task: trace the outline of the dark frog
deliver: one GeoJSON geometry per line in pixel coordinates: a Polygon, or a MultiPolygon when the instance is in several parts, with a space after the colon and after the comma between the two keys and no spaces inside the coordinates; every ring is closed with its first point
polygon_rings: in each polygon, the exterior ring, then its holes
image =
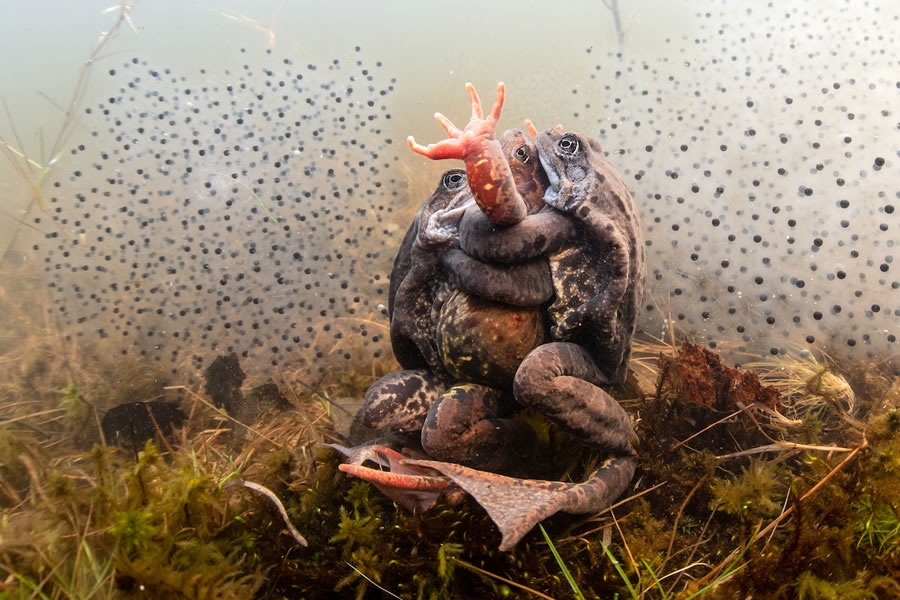
{"type": "Polygon", "coordinates": [[[545,204],[574,218],[578,223],[579,241],[549,256],[555,297],[548,310],[553,326],[552,335],[555,340],[574,342],[585,347],[613,384],[624,383],[636,321],[645,286],[646,264],[643,235],[631,196],[620,175],[605,158],[598,142],[580,134],[547,130],[537,135],[535,142],[541,162],[550,182],[544,196],[545,204]]]}
{"type": "Polygon", "coordinates": [[[484,119],[475,90],[468,86],[473,116],[463,131],[436,115],[451,138],[425,148],[410,141],[412,149],[430,158],[458,158],[465,161],[468,185],[477,207],[458,202],[443,225],[451,221],[454,241],[417,260],[414,250],[423,225],[419,216],[404,241],[392,277],[405,274],[391,293],[397,307],[403,297],[414,298],[418,311],[392,312],[392,338],[401,365],[425,368],[387,376],[371,387],[361,416],[365,419],[406,410],[406,428],[421,427],[422,446],[434,460],[400,460],[395,453],[385,456],[393,471],[383,472],[346,464],[343,469],[388,488],[420,490],[442,479],[438,473],[476,498],[502,530],[501,549],[509,549],[540,520],[559,511],[594,512],[614,501],[629,484],[634,471],[633,432],[628,415],[603,388],[624,380],[637,311],[643,290],[645,268],[641,230],[627,188],[595,142],[582,135],[551,130],[540,133],[533,143],[520,132],[506,132],[499,142],[492,137],[505,92],[501,83],[493,112],[484,119]],[[510,395],[519,404],[540,411],[579,439],[611,456],[584,483],[576,484],[511,478],[471,468],[503,469],[533,443],[534,434],[518,421],[506,418],[510,395]],[[407,334],[405,338],[393,336],[397,322],[407,334]],[[429,315],[427,319],[408,320],[410,314],[429,315]],[[507,346],[514,338],[522,347],[507,346]],[[419,352],[405,353],[413,345],[419,352]]]}
{"type": "MultiPolygon", "coordinates": [[[[467,208],[475,205],[463,171],[457,169],[446,172],[432,195],[423,203],[405,237],[394,263],[389,291],[390,337],[396,358],[406,370],[387,375],[370,387],[360,414],[361,423],[371,428],[408,432],[420,432],[426,418],[450,383],[461,381],[503,386],[509,385],[521,359],[544,339],[544,328],[539,306],[553,296],[549,267],[545,261],[529,261],[512,265],[493,265],[472,259],[460,251],[458,245],[458,226],[467,208]],[[469,361],[459,360],[459,345],[478,358],[469,361]],[[463,336],[464,331],[479,335],[463,336]]],[[[459,442],[460,449],[468,446],[465,442],[459,442]]]]}
{"type": "Polygon", "coordinates": [[[625,378],[636,320],[645,284],[646,264],[642,231],[631,196],[620,175],[605,158],[598,142],[581,134],[550,129],[537,134],[534,144],[540,163],[549,181],[544,193],[542,210],[508,227],[494,227],[486,216],[467,212],[461,224],[460,238],[463,251],[484,261],[506,263],[530,259],[539,254],[547,257],[552,274],[553,298],[547,307],[552,340],[572,342],[584,346],[613,384],[621,384],[625,378]]]}

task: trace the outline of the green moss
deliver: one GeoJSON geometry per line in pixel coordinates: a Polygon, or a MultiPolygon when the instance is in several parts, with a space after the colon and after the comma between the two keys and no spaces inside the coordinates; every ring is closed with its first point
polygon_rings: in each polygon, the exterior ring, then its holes
{"type": "Polygon", "coordinates": [[[124,552],[129,555],[145,553],[154,539],[160,533],[160,527],[153,524],[153,514],[149,511],[127,510],[119,513],[118,520],[111,530],[112,534],[117,537],[124,552]]]}
{"type": "Polygon", "coordinates": [[[20,457],[24,455],[34,457],[41,456],[34,442],[29,437],[18,434],[8,429],[0,429],[0,477],[3,483],[0,499],[0,507],[12,507],[21,503],[23,498],[27,497],[31,486],[31,481],[26,464],[20,457]]]}
{"type": "MultiPolygon", "coordinates": [[[[641,557],[653,561],[667,550],[671,532],[668,522],[655,515],[650,504],[642,498],[635,501],[629,506],[630,512],[622,521],[621,526],[628,531],[627,541],[628,549],[632,556],[641,557]]],[[[631,574],[635,565],[628,564],[625,569],[631,574]]]]}
{"type": "Polygon", "coordinates": [[[730,479],[714,478],[709,487],[713,498],[709,508],[722,510],[730,515],[757,517],[774,516],[783,504],[783,488],[779,489],[777,471],[774,463],[751,458],[747,466],[743,467],[740,475],[730,479]]]}
{"type": "Polygon", "coordinates": [[[900,587],[895,580],[884,577],[871,578],[867,582],[863,576],[850,581],[833,582],[817,577],[808,571],[804,571],[796,580],[795,589],[797,600],[879,600],[887,597],[886,592],[900,593],[900,587]]]}
{"type": "MultiPolygon", "coordinates": [[[[55,435],[70,427],[54,421],[52,443],[38,431],[11,428],[0,431],[0,491],[5,509],[0,524],[0,579],[13,582],[5,597],[76,598],[93,591],[95,597],[223,598],[280,597],[381,597],[376,584],[403,598],[522,597],[510,581],[562,599],[573,593],[544,540],[536,533],[528,534],[512,553],[498,552],[499,535],[485,512],[470,499],[455,507],[443,501],[426,514],[409,514],[368,484],[338,472],[339,457],[309,441],[325,437],[319,430],[298,442],[311,423],[326,423],[323,405],[312,392],[294,394],[294,410],[311,410],[309,419],[293,413],[253,427],[276,443],[250,432],[237,438],[214,433],[222,424],[200,410],[192,419],[186,445],[168,453],[149,442],[138,455],[98,444],[86,452],[76,440],[55,435]],[[235,477],[265,485],[282,500],[293,523],[310,542],[304,549],[288,534],[281,515],[259,494],[223,484],[235,477]]],[[[634,490],[647,493],[615,509],[616,525],[610,515],[556,515],[543,523],[573,579],[586,598],[608,598],[629,592],[602,548],[605,541],[637,593],[648,600],[688,596],[695,591],[708,598],[890,597],[897,594],[900,556],[896,497],[900,497],[900,417],[895,407],[858,415],[871,447],[836,473],[831,473],[845,454],[805,451],[750,459],[728,455],[771,443],[768,437],[848,447],[858,444],[860,432],[850,426],[834,429],[808,419],[800,430],[778,431],[761,413],[750,419],[751,408],[717,424],[726,415],[697,405],[683,406],[665,385],[659,398],[649,397],[628,405],[639,421],[639,467],[634,490]],[[754,534],[788,507],[794,511],[762,540],[754,534]],[[828,475],[830,479],[801,503],[799,499],[828,475]],[[706,582],[700,580],[721,562],[725,566],[706,582]]],[[[541,451],[555,459],[554,469],[577,481],[590,466],[589,456],[567,436],[547,427],[541,451]]],[[[365,376],[335,372],[317,385],[317,393],[340,393],[365,386],[365,376]]],[[[885,405],[857,393],[860,407],[885,405]]],[[[102,407],[107,400],[98,390],[90,402],[102,407]]],[[[47,398],[58,409],[59,396],[52,392],[47,398]]]]}
{"type": "Polygon", "coordinates": [[[372,544],[375,532],[381,525],[380,519],[374,516],[361,516],[357,513],[351,516],[344,507],[340,507],[340,521],[338,525],[338,533],[329,539],[329,543],[343,543],[344,555],[350,555],[355,547],[372,544]]]}
{"type": "Polygon", "coordinates": [[[282,447],[267,453],[263,459],[265,468],[273,479],[288,480],[294,465],[294,456],[290,449],[282,447]]]}
{"type": "Polygon", "coordinates": [[[800,437],[802,443],[811,444],[820,444],[823,427],[823,423],[819,417],[812,413],[805,413],[802,417],[801,424],[800,437]]]}
{"type": "Polygon", "coordinates": [[[73,426],[78,426],[84,423],[88,417],[90,412],[90,407],[84,400],[78,387],[75,383],[70,383],[59,391],[61,398],[61,406],[65,411],[65,419],[73,426]]]}
{"type": "Polygon", "coordinates": [[[868,495],[864,495],[860,499],[853,503],[856,527],[859,534],[857,548],[869,548],[877,558],[882,559],[889,553],[895,553],[900,551],[900,513],[896,504],[898,499],[893,498],[893,502],[868,495]]]}

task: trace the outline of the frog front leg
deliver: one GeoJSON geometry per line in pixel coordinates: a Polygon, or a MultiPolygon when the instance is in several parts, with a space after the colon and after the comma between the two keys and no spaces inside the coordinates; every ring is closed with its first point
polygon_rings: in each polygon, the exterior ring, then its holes
{"type": "Polygon", "coordinates": [[[550,256],[549,261],[555,292],[555,299],[548,309],[552,321],[551,334],[554,340],[569,341],[585,344],[602,369],[610,378],[609,385],[619,385],[624,382],[634,320],[634,306],[625,300],[629,285],[632,256],[628,239],[620,232],[616,224],[604,215],[588,214],[582,217],[585,231],[589,232],[591,249],[573,246],[550,256]]]}
{"type": "Polygon", "coordinates": [[[494,225],[506,225],[520,222],[529,213],[529,205],[517,188],[515,179],[500,142],[493,137],[505,97],[505,86],[501,81],[497,88],[497,99],[490,114],[485,119],[478,95],[471,83],[465,84],[471,105],[471,118],[467,125],[461,130],[442,114],[436,112],[435,117],[448,134],[449,138],[427,146],[418,145],[411,135],[408,139],[409,147],[415,152],[434,160],[445,159],[459,159],[465,162],[468,182],[477,204],[494,225]]]}

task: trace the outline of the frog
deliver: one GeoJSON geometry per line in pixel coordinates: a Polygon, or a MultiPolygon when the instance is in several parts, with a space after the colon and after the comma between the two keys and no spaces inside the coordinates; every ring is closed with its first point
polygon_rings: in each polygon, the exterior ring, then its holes
{"type": "MultiPolygon", "coordinates": [[[[513,265],[485,264],[458,251],[456,232],[464,210],[474,202],[463,170],[455,169],[444,173],[437,187],[418,212],[404,238],[392,268],[388,307],[391,341],[395,356],[404,370],[390,373],[368,388],[360,415],[361,424],[372,429],[389,428],[402,434],[420,431],[428,412],[453,381],[465,380],[488,385],[511,380],[520,359],[544,338],[538,307],[552,296],[549,267],[544,261],[528,261],[513,265]],[[489,371],[466,377],[459,372],[466,367],[447,358],[452,351],[442,347],[442,323],[463,321],[469,315],[468,326],[474,331],[494,331],[491,344],[482,343],[483,352],[492,357],[478,362],[492,367],[489,371]],[[460,275],[451,277],[452,270],[441,266],[442,260],[460,275]],[[478,293],[495,300],[478,300],[478,293]],[[518,356],[518,361],[508,359],[518,356]]],[[[452,391],[457,397],[463,392],[477,395],[479,405],[495,405],[495,394],[469,386],[452,391]]]]}
{"type": "MultiPolygon", "coordinates": [[[[639,220],[623,179],[605,159],[598,143],[584,135],[552,129],[536,134],[533,144],[516,147],[512,154],[493,138],[506,90],[500,83],[494,108],[487,120],[483,117],[476,91],[467,84],[473,115],[463,131],[439,114],[435,117],[451,138],[425,147],[408,140],[413,151],[433,159],[459,158],[465,162],[468,182],[478,211],[468,205],[458,223],[460,248],[454,252],[490,264],[516,265],[542,259],[547,261],[555,294],[541,305],[546,337],[520,360],[511,379],[512,395],[520,405],[537,409],[580,441],[610,456],[584,482],[576,484],[516,478],[481,470],[485,466],[445,460],[429,451],[430,459],[399,459],[406,473],[386,473],[346,464],[341,469],[377,483],[417,488],[438,473],[471,495],[484,507],[502,532],[501,550],[510,550],[539,521],[557,512],[593,512],[613,502],[628,486],[635,470],[633,431],[628,415],[605,389],[624,379],[646,271],[639,220]],[[531,151],[532,165],[514,174],[516,153],[531,151]],[[422,476],[408,469],[422,469],[422,476]]],[[[438,330],[438,335],[456,339],[456,346],[444,352],[444,367],[454,361],[473,362],[468,346],[473,344],[465,319],[450,318],[438,330]]],[[[438,437],[451,438],[461,415],[453,413],[442,423],[434,404],[422,425],[423,442],[434,427],[438,437]]],[[[466,288],[468,276],[442,257],[445,274],[466,288]]]]}
{"type": "MultiPolygon", "coordinates": [[[[407,510],[429,510],[442,495],[454,504],[462,500],[462,489],[432,470],[403,463],[412,456],[429,457],[419,449],[428,444],[419,442],[426,418],[446,398],[445,406],[465,402],[468,414],[497,417],[501,411],[501,396],[486,386],[452,384],[455,380],[444,364],[434,332],[442,307],[449,299],[463,297],[449,270],[441,266],[441,259],[458,249],[458,225],[465,209],[474,203],[464,170],[453,169],[444,173],[432,194],[423,202],[404,238],[394,262],[390,280],[388,304],[391,342],[396,359],[405,369],[386,374],[368,388],[356,421],[369,430],[390,431],[379,443],[367,443],[350,449],[334,443],[329,446],[347,455],[351,463],[340,468],[354,475],[358,465],[370,459],[388,469],[374,485],[407,510]],[[404,449],[401,455],[393,446],[404,449]]],[[[552,295],[548,265],[533,264],[507,267],[475,264],[477,260],[461,255],[451,263],[467,277],[477,272],[493,282],[507,280],[505,287],[512,288],[512,281],[532,281],[534,285],[524,286],[537,296],[530,299],[517,290],[511,300],[514,304],[538,306],[552,295]]],[[[463,433],[461,448],[472,450],[476,444],[463,433]]],[[[483,309],[475,329],[480,330],[490,318],[483,309]]],[[[511,424],[522,435],[528,436],[531,432],[519,424],[511,424]]],[[[506,339],[515,344],[519,337],[513,330],[506,339]]],[[[512,455],[508,450],[495,453],[500,457],[512,455]]],[[[467,456],[456,454],[454,460],[465,461],[467,456]]],[[[499,303],[494,312],[504,309],[499,303]]]]}
{"type": "MultiPolygon", "coordinates": [[[[531,447],[532,431],[520,423],[504,419],[510,405],[497,390],[510,387],[516,370],[527,352],[543,342],[547,334],[540,308],[553,294],[548,263],[538,252],[513,264],[484,263],[452,246],[450,232],[458,230],[460,214],[483,213],[463,197],[462,177],[458,171],[447,171],[431,196],[424,202],[402,242],[391,273],[388,306],[392,348],[404,370],[388,374],[368,388],[358,421],[368,428],[389,429],[402,433],[413,433],[421,427],[421,444],[430,455],[467,464],[502,469],[517,455],[504,449],[517,446],[531,447]]],[[[525,135],[519,130],[508,130],[492,148],[494,155],[503,157],[510,185],[502,192],[524,209],[518,216],[534,212],[543,206],[542,196],[548,182],[539,167],[533,144],[524,145],[525,135]]],[[[474,101],[473,112],[480,119],[480,102],[474,101]]],[[[467,182],[469,173],[482,178],[477,169],[465,172],[467,182]]],[[[477,199],[468,187],[469,198],[477,199]]]]}
{"type": "Polygon", "coordinates": [[[524,218],[520,223],[500,229],[490,226],[487,218],[468,211],[461,222],[459,233],[462,251],[483,261],[506,263],[532,258],[536,250],[548,257],[555,296],[547,309],[551,324],[551,337],[556,341],[569,341],[586,347],[614,386],[624,384],[634,331],[646,281],[646,254],[638,214],[626,185],[614,167],[606,160],[601,146],[596,140],[575,132],[565,132],[558,127],[535,134],[534,144],[543,170],[550,180],[543,196],[544,208],[535,215],[524,218]],[[554,244],[545,242],[552,234],[560,237],[554,244]]]}

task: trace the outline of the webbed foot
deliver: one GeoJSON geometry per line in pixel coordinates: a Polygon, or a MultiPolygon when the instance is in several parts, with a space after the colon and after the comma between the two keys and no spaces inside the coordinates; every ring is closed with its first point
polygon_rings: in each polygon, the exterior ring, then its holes
{"type": "Polygon", "coordinates": [[[470,495],[485,509],[500,531],[502,537],[500,551],[509,551],[538,523],[560,511],[582,514],[596,512],[609,505],[627,488],[634,474],[635,460],[630,457],[619,457],[606,460],[585,482],[576,484],[553,481],[519,479],[482,471],[455,464],[428,460],[403,460],[404,467],[418,467],[427,468],[440,473],[470,495]]]}
{"type": "Polygon", "coordinates": [[[485,119],[478,95],[471,83],[466,83],[466,89],[470,99],[471,107],[471,117],[467,125],[461,130],[454,125],[449,119],[440,113],[435,113],[435,118],[445,130],[449,138],[427,146],[416,143],[412,135],[408,137],[408,144],[413,151],[421,155],[434,160],[445,159],[458,159],[465,160],[472,148],[481,144],[485,140],[492,140],[500,115],[505,96],[505,85],[500,81],[497,88],[497,99],[490,114],[485,119]]]}
{"type": "Polygon", "coordinates": [[[500,551],[509,551],[539,522],[561,511],[579,514],[596,512],[609,505],[627,488],[634,474],[635,460],[631,457],[608,458],[585,482],[575,484],[555,481],[521,479],[478,470],[453,463],[412,458],[386,447],[373,445],[351,449],[337,448],[353,460],[370,460],[387,470],[364,467],[360,464],[342,464],[338,469],[375,485],[380,491],[407,510],[428,511],[444,494],[450,504],[458,504],[467,492],[483,507],[501,532],[500,551]]]}
{"type": "Polygon", "coordinates": [[[335,448],[349,456],[352,462],[338,466],[341,471],[364,480],[374,485],[388,497],[407,510],[426,511],[434,506],[443,494],[452,505],[462,500],[464,494],[460,488],[449,479],[431,468],[406,463],[411,458],[385,446],[373,445],[362,448],[357,448],[350,454],[339,448],[335,448]],[[382,467],[378,469],[361,466],[365,461],[371,461],[382,467]]]}

